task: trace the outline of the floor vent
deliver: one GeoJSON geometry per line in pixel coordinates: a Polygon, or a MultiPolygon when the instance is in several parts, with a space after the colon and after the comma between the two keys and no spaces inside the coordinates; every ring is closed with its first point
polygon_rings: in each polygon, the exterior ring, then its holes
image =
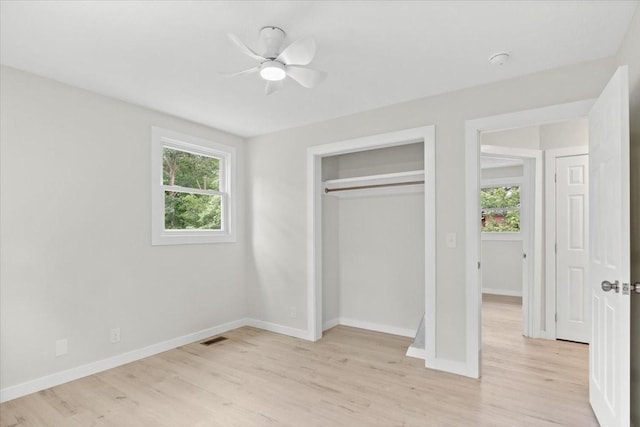
{"type": "Polygon", "coordinates": [[[218,336],[220,337],[215,337],[208,340],[200,343],[201,344],[207,346],[221,342],[227,340],[227,338],[223,336],[218,336]]]}

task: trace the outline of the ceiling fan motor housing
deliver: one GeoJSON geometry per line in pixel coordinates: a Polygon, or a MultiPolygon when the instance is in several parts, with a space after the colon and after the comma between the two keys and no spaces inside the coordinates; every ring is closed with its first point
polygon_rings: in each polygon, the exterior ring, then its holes
{"type": "Polygon", "coordinates": [[[271,59],[275,59],[279,55],[279,51],[283,43],[285,36],[285,32],[281,28],[273,26],[265,26],[260,31],[260,35],[266,47],[265,57],[271,59]]]}

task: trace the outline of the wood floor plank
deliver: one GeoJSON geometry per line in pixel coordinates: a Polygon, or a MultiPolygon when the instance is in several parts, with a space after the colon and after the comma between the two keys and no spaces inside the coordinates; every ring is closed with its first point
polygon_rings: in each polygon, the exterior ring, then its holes
{"type": "Polygon", "coordinates": [[[195,343],[0,405],[0,427],[33,426],[83,426],[116,427],[158,426],[452,426],[598,426],[588,403],[588,346],[576,343],[527,339],[521,336],[521,310],[519,298],[486,297],[483,302],[483,378],[478,380],[426,369],[422,361],[404,356],[411,339],[348,327],[338,326],[326,332],[323,339],[315,343],[246,327],[224,334],[229,339],[207,347],[195,343]]]}

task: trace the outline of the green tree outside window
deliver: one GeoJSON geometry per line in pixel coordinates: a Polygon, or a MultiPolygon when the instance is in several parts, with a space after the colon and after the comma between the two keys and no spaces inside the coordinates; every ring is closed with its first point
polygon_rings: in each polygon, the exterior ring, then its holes
{"type": "MultiPolygon", "coordinates": [[[[222,195],[196,194],[177,190],[175,191],[165,191],[165,229],[210,229],[217,230],[221,229],[221,213],[222,195]]],[[[220,171],[220,159],[164,147],[163,152],[163,185],[183,187],[187,189],[209,190],[220,191],[219,175],[220,171]]]]}
{"type": "Polygon", "coordinates": [[[481,193],[482,221],[482,232],[520,232],[520,186],[502,186],[500,187],[482,188],[481,193]]]}

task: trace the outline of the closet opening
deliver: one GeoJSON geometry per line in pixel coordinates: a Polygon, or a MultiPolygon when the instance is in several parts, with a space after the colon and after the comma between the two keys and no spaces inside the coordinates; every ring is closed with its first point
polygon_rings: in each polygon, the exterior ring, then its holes
{"type": "Polygon", "coordinates": [[[414,341],[426,314],[427,321],[419,333],[420,350],[411,355],[428,360],[429,352],[436,349],[425,344],[435,340],[435,323],[427,320],[435,315],[435,283],[435,171],[434,128],[429,126],[313,147],[308,149],[309,239],[309,337],[313,340],[321,339],[323,331],[342,325],[408,337],[414,341]]]}
{"type": "Polygon", "coordinates": [[[322,158],[322,207],[323,331],[342,325],[414,338],[425,311],[424,260],[424,145],[422,141],[403,145],[329,156],[322,158]]]}

